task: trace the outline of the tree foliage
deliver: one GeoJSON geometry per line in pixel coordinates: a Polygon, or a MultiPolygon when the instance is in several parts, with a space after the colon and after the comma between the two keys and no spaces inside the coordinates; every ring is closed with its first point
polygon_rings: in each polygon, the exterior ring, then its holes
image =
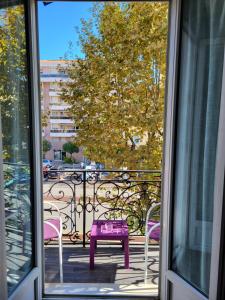
{"type": "Polygon", "coordinates": [[[159,169],[161,165],[163,133],[164,88],[165,82],[167,37],[167,3],[134,2],[123,4],[111,2],[97,5],[93,11],[93,17],[87,21],[82,20],[82,27],[80,33],[80,41],[85,59],[75,59],[69,63],[65,71],[69,74],[70,81],[63,87],[62,98],[71,105],[70,111],[76,124],[79,128],[75,142],[79,145],[84,147],[84,153],[89,159],[104,163],[108,168],[112,167],[116,168],[126,167],[132,169],[159,169]]]}
{"type": "Polygon", "coordinates": [[[46,152],[50,151],[52,147],[52,144],[48,141],[49,140],[43,139],[42,144],[42,149],[44,157],[45,157],[46,152]]]}
{"type": "Polygon", "coordinates": [[[71,158],[73,153],[78,153],[79,151],[79,147],[77,146],[72,142],[68,142],[64,144],[63,145],[63,151],[64,151],[71,154],[71,158]]]}
{"type": "Polygon", "coordinates": [[[0,104],[2,120],[3,150],[5,159],[13,161],[22,161],[26,162],[28,158],[29,138],[28,136],[29,130],[28,126],[29,122],[28,86],[27,73],[26,41],[25,30],[24,8],[23,5],[17,5],[5,9],[1,9],[0,14],[0,95],[0,104]]]}
{"type": "MultiPolygon", "coordinates": [[[[27,162],[29,155],[29,121],[30,117],[28,85],[26,44],[25,23],[25,14],[23,5],[16,5],[0,10],[0,94],[0,107],[2,120],[3,152],[3,158],[9,161],[20,161],[27,162]]],[[[42,125],[44,128],[47,124],[49,112],[42,115],[42,125]]]]}
{"type": "Polygon", "coordinates": [[[41,116],[41,120],[42,128],[44,128],[48,126],[50,111],[48,110],[46,111],[42,111],[41,116]]]}

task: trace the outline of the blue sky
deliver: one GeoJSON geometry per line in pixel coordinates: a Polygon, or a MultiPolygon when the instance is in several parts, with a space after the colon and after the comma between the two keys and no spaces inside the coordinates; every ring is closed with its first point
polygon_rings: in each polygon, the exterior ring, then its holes
{"type": "Polygon", "coordinates": [[[73,53],[79,57],[83,57],[80,49],[77,45],[78,39],[76,32],[75,27],[80,27],[80,19],[82,18],[86,19],[90,17],[91,13],[90,10],[94,3],[92,2],[56,2],[45,6],[40,1],[38,5],[39,11],[38,10],[39,18],[39,32],[40,54],[40,59],[58,59],[63,57],[68,50],[69,41],[73,41],[73,53]]]}

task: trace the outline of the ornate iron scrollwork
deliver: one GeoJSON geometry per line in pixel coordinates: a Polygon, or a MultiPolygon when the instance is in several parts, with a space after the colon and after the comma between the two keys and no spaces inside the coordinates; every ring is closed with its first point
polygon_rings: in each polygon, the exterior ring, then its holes
{"type": "Polygon", "coordinates": [[[44,183],[44,200],[59,202],[59,208],[63,216],[63,225],[64,235],[69,237],[70,241],[74,243],[83,241],[83,246],[88,239],[91,224],[94,219],[120,219],[127,220],[129,229],[131,235],[144,235],[144,230],[145,216],[148,209],[155,203],[160,201],[161,179],[161,174],[159,171],[125,170],[74,170],[72,171],[60,171],[58,176],[59,178],[44,183]]]}

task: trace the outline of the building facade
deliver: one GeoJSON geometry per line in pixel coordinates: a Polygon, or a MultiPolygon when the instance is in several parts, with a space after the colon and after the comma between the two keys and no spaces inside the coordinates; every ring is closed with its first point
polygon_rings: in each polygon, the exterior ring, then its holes
{"type": "MultiPolygon", "coordinates": [[[[43,140],[45,139],[51,143],[52,147],[50,151],[46,152],[45,157],[46,159],[57,160],[63,160],[67,154],[63,150],[63,144],[73,140],[76,135],[76,127],[71,117],[69,109],[71,107],[61,99],[60,96],[61,84],[67,81],[68,79],[67,75],[60,71],[59,68],[65,66],[65,62],[60,60],[41,60],[40,63],[41,96],[41,109],[43,114],[47,116],[47,126],[43,126],[42,131],[42,136],[43,140]]],[[[82,150],[78,153],[74,153],[73,156],[74,159],[79,162],[83,160],[82,150]]]]}

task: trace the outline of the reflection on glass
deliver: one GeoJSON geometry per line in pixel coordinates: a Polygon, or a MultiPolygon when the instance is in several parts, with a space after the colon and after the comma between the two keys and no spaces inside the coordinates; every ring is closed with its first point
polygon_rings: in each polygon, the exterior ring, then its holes
{"type": "Polygon", "coordinates": [[[30,139],[29,116],[29,106],[27,77],[26,54],[25,26],[23,1],[13,1],[19,5],[4,7],[0,6],[0,92],[0,100],[2,131],[4,174],[4,192],[6,223],[7,271],[8,289],[10,294],[29,271],[32,266],[32,250],[31,246],[32,242],[31,213],[31,192],[30,169],[30,139]]]}
{"type": "Polygon", "coordinates": [[[182,16],[180,76],[179,84],[177,138],[174,201],[174,218],[172,262],[172,269],[202,292],[207,295],[209,290],[210,262],[211,254],[213,210],[213,200],[218,123],[223,69],[225,25],[225,4],[224,0],[207,1],[188,0],[183,2],[182,16]]]}

